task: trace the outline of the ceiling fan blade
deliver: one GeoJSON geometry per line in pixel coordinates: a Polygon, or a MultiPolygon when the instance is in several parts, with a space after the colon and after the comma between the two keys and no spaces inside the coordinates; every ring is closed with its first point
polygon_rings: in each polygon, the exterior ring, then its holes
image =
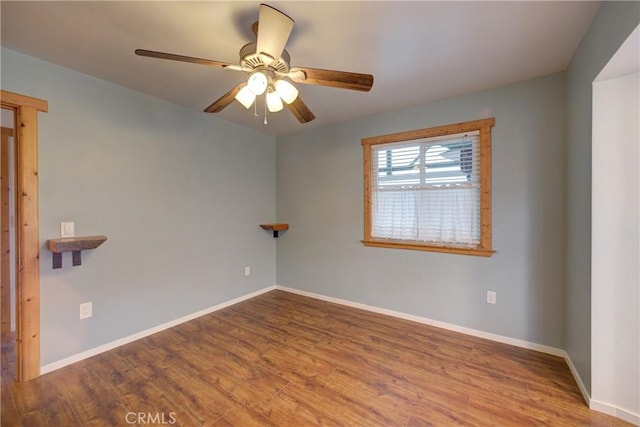
{"type": "Polygon", "coordinates": [[[264,53],[276,60],[280,58],[291,33],[294,23],[293,19],[276,9],[265,4],[261,4],[259,10],[259,21],[257,36],[257,53],[264,53]]]}
{"type": "Polygon", "coordinates": [[[299,95],[291,104],[284,103],[291,113],[297,118],[300,123],[306,123],[311,121],[315,119],[315,115],[311,112],[305,103],[301,99],[299,95]]]}
{"type": "Polygon", "coordinates": [[[289,76],[294,82],[301,83],[348,89],[368,92],[372,87],[374,79],[373,75],[330,70],[301,67],[291,68],[289,76]]]}
{"type": "Polygon", "coordinates": [[[205,65],[219,67],[224,68],[239,69],[241,68],[236,65],[218,61],[194,57],[187,56],[168,53],[148,50],[142,49],[136,49],[135,54],[139,56],[170,60],[205,65]]]}
{"type": "Polygon", "coordinates": [[[205,109],[204,112],[211,113],[217,113],[221,111],[233,102],[238,92],[246,85],[246,81],[238,85],[225,94],[205,109]]]}

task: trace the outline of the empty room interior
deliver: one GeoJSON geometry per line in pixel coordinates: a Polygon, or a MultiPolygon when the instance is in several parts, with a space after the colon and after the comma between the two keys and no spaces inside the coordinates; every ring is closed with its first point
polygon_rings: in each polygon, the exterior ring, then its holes
{"type": "Polygon", "coordinates": [[[1,1],[2,195],[2,354],[1,426],[131,425],[348,426],[623,426],[640,424],[640,1],[463,2],[187,1],[108,2],[1,1]]]}

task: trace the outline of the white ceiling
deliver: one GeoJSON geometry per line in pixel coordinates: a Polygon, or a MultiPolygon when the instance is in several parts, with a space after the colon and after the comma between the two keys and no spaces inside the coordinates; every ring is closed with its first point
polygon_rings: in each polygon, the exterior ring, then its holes
{"type": "MultiPolygon", "coordinates": [[[[292,65],[374,74],[373,89],[368,93],[325,87],[297,84],[302,98],[317,118],[308,124],[299,124],[287,110],[271,115],[266,126],[235,101],[217,116],[273,135],[277,135],[359,117],[378,112],[424,103],[553,73],[565,70],[599,6],[599,2],[396,2],[360,2],[276,1],[268,3],[294,18],[295,25],[287,46],[292,65]]],[[[199,111],[246,78],[244,73],[198,65],[135,56],[133,50],[140,48],[237,63],[239,48],[254,39],[250,27],[257,20],[259,1],[150,2],[113,1],[109,2],[16,2],[3,0],[0,4],[2,46],[199,111]]]]}

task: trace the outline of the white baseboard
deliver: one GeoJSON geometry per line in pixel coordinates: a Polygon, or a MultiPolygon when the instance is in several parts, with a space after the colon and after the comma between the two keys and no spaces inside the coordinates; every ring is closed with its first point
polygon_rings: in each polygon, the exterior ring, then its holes
{"type": "Polygon", "coordinates": [[[589,405],[590,409],[610,415],[619,418],[640,427],[640,414],[635,414],[629,411],[606,403],[591,399],[589,405]]]}
{"type": "Polygon", "coordinates": [[[165,323],[122,338],[91,349],[51,363],[41,366],[41,375],[45,374],[80,361],[107,351],[121,346],[162,331],[194,319],[222,309],[273,290],[277,287],[271,286],[220,304],[201,310],[165,323]]]}
{"type": "Polygon", "coordinates": [[[585,402],[587,406],[591,407],[591,399],[589,393],[580,376],[568,353],[565,352],[564,358],[576,382],[585,402]]]}
{"type": "Polygon", "coordinates": [[[276,285],[276,289],[317,299],[338,304],[361,309],[373,312],[407,320],[473,336],[537,351],[548,354],[565,358],[566,354],[564,350],[553,347],[504,336],[473,329],[449,323],[386,309],[336,298],[276,285]]]}

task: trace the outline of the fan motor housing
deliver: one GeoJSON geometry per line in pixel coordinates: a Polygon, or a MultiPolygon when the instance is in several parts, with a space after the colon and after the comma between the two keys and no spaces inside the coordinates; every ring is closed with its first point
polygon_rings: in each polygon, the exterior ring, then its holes
{"type": "Polygon", "coordinates": [[[253,42],[247,44],[242,47],[239,54],[240,58],[240,66],[244,69],[253,70],[259,68],[270,68],[279,73],[288,73],[290,69],[290,56],[286,50],[283,50],[281,57],[275,60],[271,60],[269,56],[262,54],[256,52],[257,42],[253,42]]]}

